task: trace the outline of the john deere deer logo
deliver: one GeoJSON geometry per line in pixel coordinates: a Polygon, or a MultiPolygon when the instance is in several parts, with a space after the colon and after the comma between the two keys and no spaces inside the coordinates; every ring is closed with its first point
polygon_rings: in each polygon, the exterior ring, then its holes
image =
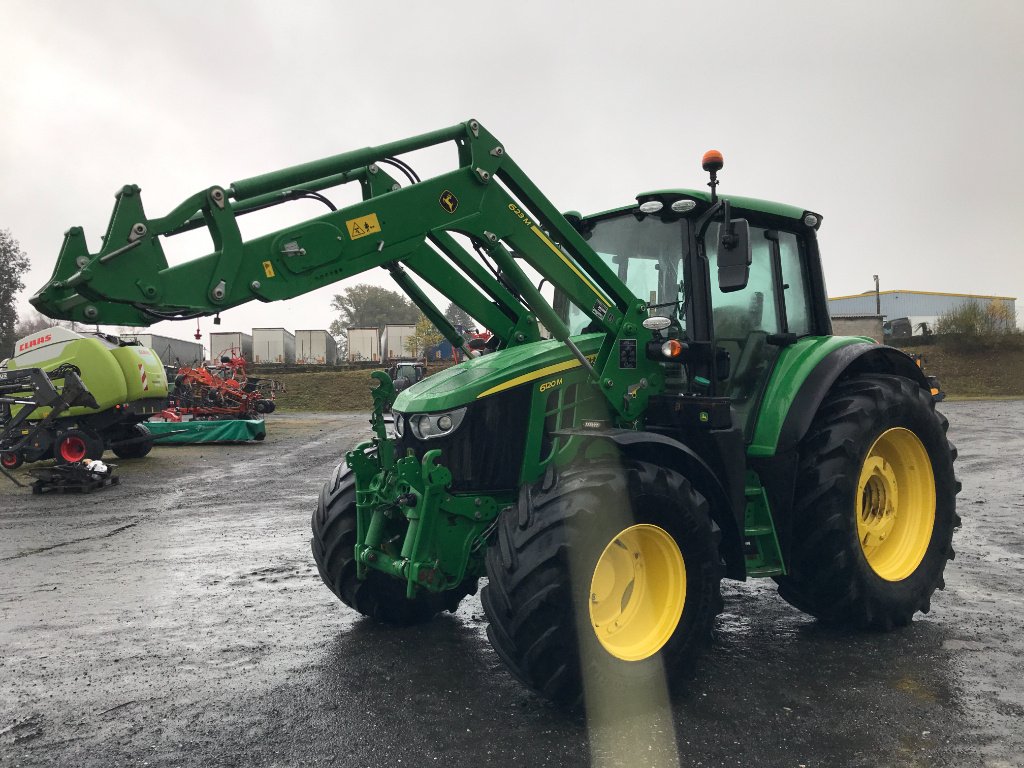
{"type": "Polygon", "coordinates": [[[458,207],[459,202],[455,195],[447,189],[441,193],[439,200],[441,207],[450,214],[454,213],[458,207]]]}

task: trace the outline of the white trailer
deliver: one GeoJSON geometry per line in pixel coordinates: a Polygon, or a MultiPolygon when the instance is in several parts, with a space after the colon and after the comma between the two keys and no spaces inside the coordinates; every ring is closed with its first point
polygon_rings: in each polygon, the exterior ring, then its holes
{"type": "Polygon", "coordinates": [[[165,365],[178,367],[183,366],[195,366],[200,364],[205,360],[204,349],[201,343],[153,334],[143,333],[121,334],[122,341],[134,341],[153,350],[165,365]]]}
{"type": "Polygon", "coordinates": [[[381,349],[383,360],[387,361],[410,357],[410,353],[406,350],[406,343],[415,333],[415,325],[386,325],[381,335],[381,349]]]}
{"type": "Polygon", "coordinates": [[[253,363],[295,364],[295,336],[283,328],[252,328],[253,363]]]}
{"type": "Polygon", "coordinates": [[[223,356],[240,356],[250,363],[253,359],[253,340],[250,334],[239,332],[215,332],[210,334],[210,360],[217,363],[223,356]]]}
{"type": "Polygon", "coordinates": [[[380,349],[380,339],[377,327],[350,327],[348,331],[348,362],[380,362],[381,358],[380,349]]]}
{"type": "Polygon", "coordinates": [[[302,364],[335,365],[338,357],[337,342],[326,330],[295,330],[295,363],[302,364]]]}

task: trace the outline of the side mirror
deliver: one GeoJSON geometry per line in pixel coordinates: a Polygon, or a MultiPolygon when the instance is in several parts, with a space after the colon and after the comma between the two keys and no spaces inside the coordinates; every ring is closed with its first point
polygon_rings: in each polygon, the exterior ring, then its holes
{"type": "Polygon", "coordinates": [[[752,256],[748,222],[743,219],[726,220],[729,222],[720,226],[717,254],[719,288],[721,292],[726,293],[741,290],[747,286],[752,256]]]}

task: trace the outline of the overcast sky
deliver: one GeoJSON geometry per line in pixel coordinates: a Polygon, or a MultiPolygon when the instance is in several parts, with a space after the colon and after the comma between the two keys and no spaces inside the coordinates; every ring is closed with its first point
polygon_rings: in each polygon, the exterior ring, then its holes
{"type": "MultiPolygon", "coordinates": [[[[641,190],[704,185],[699,158],[710,147],[725,153],[721,191],[788,202],[823,214],[820,243],[830,295],[868,291],[877,272],[884,288],[1024,296],[1024,269],[1018,231],[1024,192],[1024,2],[1002,2],[648,2],[388,3],[306,2],[0,2],[0,228],[10,229],[32,260],[25,299],[49,278],[67,226],[82,225],[94,253],[110,216],[116,190],[128,182],[141,185],[148,216],[161,216],[194,191],[286,166],[479,118],[561,210],[592,212],[630,203],[641,190]]],[[[245,305],[225,313],[220,331],[269,326],[327,328],[330,296],[369,274],[286,303],[245,305]]],[[[195,322],[154,325],[154,332],[189,338],[195,322]]],[[[323,211],[310,202],[301,215],[318,216],[323,211]]]]}

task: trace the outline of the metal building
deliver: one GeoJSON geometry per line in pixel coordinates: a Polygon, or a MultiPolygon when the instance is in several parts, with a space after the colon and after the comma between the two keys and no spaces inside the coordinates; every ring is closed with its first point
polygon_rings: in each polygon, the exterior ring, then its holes
{"type": "Polygon", "coordinates": [[[252,328],[253,363],[294,364],[295,360],[295,335],[283,328],[252,328]]]}
{"type": "Polygon", "coordinates": [[[155,334],[141,333],[121,334],[122,341],[134,341],[153,350],[165,366],[194,366],[200,364],[205,360],[204,349],[201,343],[184,340],[155,334]]]}
{"type": "Polygon", "coordinates": [[[899,290],[871,291],[860,294],[829,298],[829,314],[834,318],[881,314],[888,322],[900,318],[911,318],[914,324],[925,322],[932,324],[940,316],[969,301],[975,301],[984,309],[993,302],[998,301],[1008,306],[1011,316],[1016,317],[1015,297],[951,293],[899,290]]]}
{"type": "Polygon", "coordinates": [[[333,365],[337,363],[338,352],[336,340],[325,330],[295,330],[295,363],[303,364],[333,365]]]}
{"type": "Polygon", "coordinates": [[[210,359],[215,362],[219,361],[222,356],[240,356],[250,363],[253,359],[253,341],[251,335],[240,332],[212,332],[210,336],[210,359]]]}

